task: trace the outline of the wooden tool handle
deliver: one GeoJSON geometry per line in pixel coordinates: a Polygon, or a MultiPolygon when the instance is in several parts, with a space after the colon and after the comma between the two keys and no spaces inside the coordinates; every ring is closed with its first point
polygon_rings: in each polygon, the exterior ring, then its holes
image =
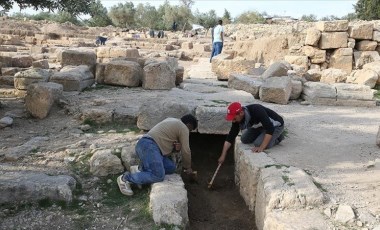
{"type": "Polygon", "coordinates": [[[219,164],[210,182],[208,187],[210,188],[211,187],[216,176],[218,172],[221,165],[222,164],[219,164]]]}

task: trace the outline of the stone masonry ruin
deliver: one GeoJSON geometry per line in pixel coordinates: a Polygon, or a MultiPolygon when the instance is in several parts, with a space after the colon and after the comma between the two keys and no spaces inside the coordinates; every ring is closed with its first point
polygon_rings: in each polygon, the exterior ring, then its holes
{"type": "MultiPolygon", "coordinates": [[[[91,128],[84,123],[136,125],[141,130],[148,130],[166,117],[179,117],[188,113],[194,114],[199,122],[198,133],[202,135],[226,135],[231,125],[224,119],[226,106],[235,100],[247,104],[257,101],[286,105],[293,102],[308,105],[354,106],[376,107],[380,100],[375,96],[380,83],[380,21],[350,22],[344,20],[312,23],[300,22],[281,25],[225,25],[226,39],[223,52],[208,63],[211,37],[187,38],[180,33],[166,32],[165,39],[155,39],[140,31],[123,32],[117,28],[79,28],[69,24],[42,23],[30,21],[23,23],[1,17],[0,24],[20,29],[10,29],[5,26],[0,29],[0,99],[22,99],[25,111],[32,117],[43,120],[63,109],[66,116],[72,116],[83,123],[74,133],[75,137],[87,136],[82,132],[91,128]],[[95,46],[95,37],[100,33],[110,36],[105,46],[95,46]],[[102,95],[97,93],[102,87],[111,89],[102,95]],[[196,64],[191,69],[184,66],[188,61],[196,64]],[[204,66],[211,67],[206,71],[202,71],[204,66]]],[[[251,154],[250,146],[242,144],[238,137],[234,146],[234,181],[255,222],[257,229],[302,229],[306,226],[311,226],[315,229],[339,229],[345,225],[354,226],[359,222],[367,224],[368,229],[380,229],[380,218],[366,218],[349,205],[342,204],[332,208],[325,208],[327,196],[308,172],[296,167],[279,164],[266,153],[251,154]]],[[[22,144],[0,150],[0,178],[1,204],[14,200],[20,202],[46,198],[68,202],[73,199],[76,179],[68,174],[52,176],[40,172],[22,173],[8,170],[10,164],[15,164],[50,139],[39,135],[22,144]],[[15,179],[21,183],[14,184],[15,179]]],[[[188,196],[183,179],[178,175],[169,175],[164,182],[151,185],[150,206],[155,223],[189,226],[188,196]]],[[[131,135],[126,143],[117,143],[115,149],[104,149],[90,143],[80,141],[63,149],[66,153],[90,144],[92,155],[89,161],[91,175],[99,177],[120,173],[138,162],[133,152],[134,144],[142,135],[131,135]],[[117,149],[120,153],[120,157],[112,153],[117,149]]],[[[19,115],[10,113],[2,115],[0,119],[0,129],[10,129],[19,115]]],[[[67,156],[62,156],[68,163],[72,159],[67,156]]],[[[379,133],[375,142],[380,145],[379,133]]],[[[375,162],[373,167],[379,167],[379,162],[375,162]]]]}

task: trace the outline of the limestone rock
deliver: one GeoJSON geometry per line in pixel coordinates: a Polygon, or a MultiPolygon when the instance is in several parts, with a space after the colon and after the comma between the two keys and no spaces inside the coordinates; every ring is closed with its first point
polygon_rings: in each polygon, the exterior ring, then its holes
{"type": "Polygon", "coordinates": [[[124,171],[124,167],[122,166],[121,161],[116,155],[112,154],[111,149],[106,149],[108,150],[99,150],[94,153],[90,160],[90,171],[93,175],[98,176],[106,176],[112,174],[118,174],[123,172],[124,171]]]}
{"type": "Polygon", "coordinates": [[[15,67],[26,68],[31,67],[33,62],[33,58],[29,55],[17,55],[12,57],[12,66],[15,67]]]}
{"type": "Polygon", "coordinates": [[[27,89],[29,85],[34,83],[41,82],[47,82],[52,74],[52,72],[48,70],[42,69],[27,69],[29,70],[22,71],[15,74],[14,79],[14,85],[16,89],[25,90],[27,89]]]}
{"type": "Polygon", "coordinates": [[[276,77],[287,76],[287,72],[290,68],[283,62],[276,62],[269,66],[269,68],[262,74],[262,78],[276,77]]]}
{"type": "Polygon", "coordinates": [[[122,162],[124,166],[128,171],[130,167],[131,166],[140,164],[139,163],[139,159],[135,151],[135,143],[132,144],[128,146],[125,146],[122,148],[121,155],[122,162]]]}
{"type": "Polygon", "coordinates": [[[321,74],[322,75],[320,70],[316,69],[310,69],[309,71],[308,69],[306,76],[305,74],[305,78],[308,82],[309,81],[319,82],[321,78],[321,74]]]}
{"type": "Polygon", "coordinates": [[[72,177],[67,175],[51,176],[41,173],[33,173],[24,171],[26,172],[8,172],[0,174],[0,194],[1,192],[0,201],[1,204],[9,203],[28,202],[49,199],[55,201],[60,201],[71,202],[73,198],[73,191],[76,185],[76,180],[72,177]]]}
{"type": "Polygon", "coordinates": [[[373,40],[379,42],[380,42],[380,31],[373,31],[373,40]]]}
{"type": "Polygon", "coordinates": [[[96,123],[99,124],[109,123],[113,121],[112,119],[113,117],[114,111],[107,108],[83,108],[82,111],[81,120],[84,121],[88,120],[96,123]]]}
{"type": "Polygon", "coordinates": [[[321,35],[321,31],[317,29],[313,28],[309,28],[307,31],[306,37],[305,40],[305,45],[316,46],[317,46],[321,35]]]}
{"type": "Polygon", "coordinates": [[[153,219],[156,224],[171,224],[179,226],[184,227],[188,224],[188,205],[187,192],[185,188],[184,189],[184,184],[181,178],[178,174],[173,174],[171,175],[166,175],[163,182],[153,183],[150,195],[150,202],[149,206],[152,211],[153,219]]]}
{"type": "Polygon", "coordinates": [[[0,119],[0,129],[6,127],[11,126],[13,123],[13,119],[10,117],[6,116],[0,119]]]}
{"type": "Polygon", "coordinates": [[[117,85],[135,87],[141,85],[142,76],[143,72],[141,67],[138,63],[129,61],[112,61],[108,63],[107,62],[104,72],[104,83],[113,85],[117,85]]]}
{"type": "Polygon", "coordinates": [[[336,89],[333,85],[317,82],[306,82],[304,85],[302,95],[304,99],[314,104],[320,104],[321,99],[322,100],[327,99],[331,100],[335,102],[336,100],[336,89]]]}
{"type": "Polygon", "coordinates": [[[295,100],[299,98],[302,92],[303,88],[302,82],[299,80],[291,80],[292,87],[290,88],[292,88],[291,92],[290,97],[291,100],[295,100]]]}
{"type": "Polygon", "coordinates": [[[198,106],[196,109],[196,117],[198,121],[198,132],[204,134],[224,134],[222,135],[228,134],[229,131],[231,126],[231,123],[225,120],[226,112],[226,108],[224,107],[214,107],[202,106],[198,106]]]}
{"type": "Polygon", "coordinates": [[[155,63],[151,63],[145,66],[143,70],[142,85],[143,89],[170,89],[175,87],[176,77],[175,68],[174,70],[169,66],[168,62],[157,62],[155,63]]]}
{"type": "Polygon", "coordinates": [[[373,23],[363,23],[365,24],[355,25],[349,26],[348,30],[349,36],[350,38],[359,39],[364,40],[362,39],[367,39],[371,40],[373,35],[373,23]]]}
{"type": "Polygon", "coordinates": [[[347,31],[348,29],[348,20],[336,20],[332,21],[320,21],[316,22],[316,28],[321,31],[324,32],[330,32],[347,31]]]}
{"type": "Polygon", "coordinates": [[[376,51],[356,51],[358,52],[354,52],[354,56],[355,64],[356,69],[361,69],[364,65],[368,63],[380,61],[380,56],[378,52],[376,51]]]}
{"type": "Polygon", "coordinates": [[[303,46],[302,49],[303,53],[310,58],[311,63],[316,64],[320,63],[324,63],[326,60],[326,50],[321,50],[317,48],[310,46],[303,46]]]}
{"type": "Polygon", "coordinates": [[[267,102],[271,102],[279,104],[287,104],[289,100],[292,88],[291,80],[289,77],[285,76],[286,77],[274,77],[268,78],[265,80],[260,88],[259,94],[260,100],[267,102]]]}
{"type": "Polygon", "coordinates": [[[232,74],[231,75],[228,80],[228,87],[231,88],[238,90],[242,90],[252,94],[257,100],[259,97],[259,91],[261,84],[262,86],[262,81],[260,78],[251,76],[250,75],[234,74],[236,73],[232,74]]]}
{"type": "Polygon", "coordinates": [[[362,40],[358,42],[357,41],[355,48],[359,51],[375,51],[377,46],[377,42],[376,41],[366,40],[362,40]]]}
{"type": "Polygon", "coordinates": [[[306,56],[290,56],[288,55],[284,57],[284,59],[285,61],[292,65],[292,64],[297,65],[302,67],[307,71],[309,66],[308,59],[308,57],[306,56]]]}
{"type": "Polygon", "coordinates": [[[63,67],[66,66],[73,66],[86,65],[90,68],[91,72],[94,72],[96,63],[96,56],[95,52],[91,51],[83,50],[63,50],[61,54],[62,59],[61,60],[61,64],[63,67]]]}
{"type": "Polygon", "coordinates": [[[212,70],[217,76],[218,80],[228,80],[231,74],[234,73],[246,74],[250,72],[250,71],[254,66],[256,62],[253,60],[247,60],[243,58],[239,57],[232,59],[229,58],[229,55],[225,56],[223,53],[223,55],[219,55],[213,58],[212,61],[212,70]]]}
{"type": "Polygon", "coordinates": [[[346,46],[347,48],[347,42],[348,36],[347,32],[323,32],[319,41],[319,48],[322,49],[345,48],[346,46]]]}
{"type": "Polygon", "coordinates": [[[49,69],[49,65],[48,60],[45,59],[43,60],[34,61],[32,64],[33,68],[49,69]]]}
{"type": "Polygon", "coordinates": [[[345,81],[347,78],[347,74],[345,71],[338,69],[334,69],[330,68],[332,69],[326,69],[321,72],[321,77],[320,82],[323,83],[332,83],[345,82],[345,81]]]}
{"type": "Polygon", "coordinates": [[[352,210],[351,206],[343,204],[340,204],[338,208],[335,216],[335,220],[339,222],[346,223],[349,221],[354,219],[355,217],[354,211],[352,210]]]}
{"type": "Polygon", "coordinates": [[[27,111],[34,117],[41,119],[45,118],[49,113],[52,106],[56,102],[61,98],[63,89],[62,85],[51,82],[44,82],[40,83],[37,83],[29,85],[25,99],[25,106],[27,111]]]}
{"type": "Polygon", "coordinates": [[[362,70],[357,70],[351,73],[347,80],[348,83],[352,83],[364,85],[371,87],[369,88],[374,88],[379,78],[379,75],[374,71],[370,69],[360,69],[362,70]]]}
{"type": "Polygon", "coordinates": [[[380,85],[380,61],[375,61],[377,62],[366,63],[368,64],[363,65],[363,69],[369,69],[375,71],[379,76],[378,80],[377,80],[376,84],[380,85]]]}
{"type": "Polygon", "coordinates": [[[346,72],[347,73],[351,73],[352,69],[353,55],[353,49],[351,48],[338,48],[340,49],[336,49],[332,54],[330,58],[329,68],[338,69],[340,69],[346,72]]]}
{"type": "Polygon", "coordinates": [[[332,85],[336,88],[337,95],[337,99],[350,100],[373,100],[374,98],[374,94],[375,90],[373,90],[368,86],[364,85],[360,85],[343,83],[336,83],[332,85]]]}
{"type": "Polygon", "coordinates": [[[30,140],[23,144],[22,145],[10,148],[3,152],[4,157],[5,161],[15,161],[29,154],[33,151],[39,148],[39,147],[43,141],[47,141],[50,139],[46,137],[41,137],[37,136],[30,139],[30,140]]]}
{"type": "Polygon", "coordinates": [[[84,65],[81,65],[77,66],[67,66],[63,67],[60,71],[56,73],[51,76],[50,81],[53,82],[63,85],[63,90],[66,91],[82,91],[86,88],[91,86],[95,81],[94,77],[88,66],[84,65]]]}

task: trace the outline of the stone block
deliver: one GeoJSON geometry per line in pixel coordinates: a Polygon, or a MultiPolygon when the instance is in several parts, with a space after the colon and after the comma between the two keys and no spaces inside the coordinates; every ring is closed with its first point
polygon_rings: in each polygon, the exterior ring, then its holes
{"type": "Polygon", "coordinates": [[[292,88],[291,92],[290,97],[291,100],[295,100],[299,98],[302,92],[303,88],[302,81],[298,80],[291,80],[292,88]]]}
{"type": "Polygon", "coordinates": [[[370,88],[374,88],[378,80],[379,76],[376,72],[370,69],[359,69],[361,70],[357,70],[350,75],[347,80],[348,83],[352,83],[369,86],[370,88]]]}
{"type": "Polygon", "coordinates": [[[324,32],[332,32],[347,31],[348,29],[348,20],[337,20],[333,21],[320,21],[316,22],[316,28],[321,31],[324,32]]]}
{"type": "Polygon", "coordinates": [[[63,67],[60,71],[54,74],[50,77],[50,81],[53,82],[64,85],[63,86],[63,90],[66,91],[81,91],[88,87],[90,87],[95,81],[93,74],[90,71],[89,67],[85,65],[81,65],[79,66],[67,66],[63,67]]]}
{"type": "Polygon", "coordinates": [[[114,114],[113,110],[111,110],[107,108],[84,108],[80,111],[82,112],[81,116],[81,120],[84,121],[88,120],[91,121],[95,122],[97,124],[111,123],[113,120],[113,114],[114,114]]]}
{"type": "Polygon", "coordinates": [[[373,23],[366,23],[358,25],[353,25],[349,26],[348,31],[349,36],[350,38],[359,39],[367,39],[372,40],[373,32],[373,27],[374,29],[373,23]]]}
{"type": "Polygon", "coordinates": [[[357,42],[355,48],[359,51],[375,51],[377,46],[377,42],[376,41],[366,40],[362,40],[357,42]]]}
{"type": "Polygon", "coordinates": [[[96,56],[95,52],[91,51],[83,50],[63,50],[61,54],[61,63],[62,67],[70,65],[72,66],[87,65],[94,74],[96,62],[96,56]]]}
{"type": "Polygon", "coordinates": [[[356,69],[361,69],[365,64],[373,62],[380,61],[380,56],[378,52],[376,51],[356,51],[358,52],[354,52],[354,57],[355,65],[356,69]]]}
{"type": "Polygon", "coordinates": [[[373,100],[375,91],[368,86],[364,85],[351,84],[345,83],[337,83],[332,85],[336,88],[337,95],[337,99],[348,100],[373,100]]]}
{"type": "Polygon", "coordinates": [[[287,104],[289,100],[292,89],[291,79],[290,78],[286,76],[287,77],[274,77],[268,78],[265,80],[260,88],[259,93],[260,100],[264,101],[265,102],[271,102],[279,104],[287,104]]]}
{"type": "Polygon", "coordinates": [[[380,42],[380,31],[373,31],[373,40],[379,42],[380,42]]]}
{"type": "Polygon", "coordinates": [[[41,173],[35,173],[23,171],[24,172],[17,172],[8,172],[0,174],[0,193],[2,194],[0,197],[0,204],[5,204],[37,201],[47,199],[54,201],[60,201],[71,202],[73,198],[73,191],[76,186],[76,182],[74,178],[67,175],[51,176],[41,173]]]}
{"type": "Polygon", "coordinates": [[[287,73],[290,68],[290,65],[287,65],[283,62],[276,62],[272,64],[271,64],[266,71],[262,74],[262,78],[266,79],[267,78],[272,77],[276,77],[287,76],[287,73]]]}
{"type": "Polygon", "coordinates": [[[216,107],[202,106],[198,106],[196,109],[195,115],[198,121],[198,132],[204,134],[220,134],[224,135],[228,134],[229,131],[232,123],[225,120],[226,112],[226,108],[224,107],[216,107]]]}
{"type": "Polygon", "coordinates": [[[317,69],[310,69],[309,71],[308,69],[306,76],[305,74],[305,79],[308,81],[319,82],[321,77],[321,71],[317,69]]]}
{"type": "Polygon", "coordinates": [[[183,227],[187,226],[189,221],[188,216],[188,203],[187,192],[184,186],[184,184],[181,178],[178,174],[174,174],[170,175],[166,175],[164,181],[152,184],[152,188],[150,194],[150,201],[149,206],[152,212],[153,219],[155,223],[159,225],[164,224],[175,225],[183,227]]]}
{"type": "Polygon", "coordinates": [[[363,64],[363,69],[370,69],[376,72],[379,76],[379,77],[376,84],[380,85],[380,61],[376,61],[374,62],[368,63],[364,65],[363,64]]]}
{"type": "Polygon", "coordinates": [[[307,31],[305,41],[305,45],[316,46],[317,46],[321,35],[321,31],[317,29],[313,28],[309,28],[307,31]]]}
{"type": "Polygon", "coordinates": [[[126,57],[133,58],[139,58],[140,56],[138,49],[134,48],[127,48],[126,51],[126,57]]]}
{"type": "Polygon", "coordinates": [[[344,71],[340,69],[336,69],[330,68],[331,69],[326,69],[321,72],[321,77],[320,82],[323,83],[334,83],[345,82],[346,79],[348,74],[344,71]]]}
{"type": "Polygon", "coordinates": [[[346,46],[347,48],[347,42],[348,36],[347,32],[323,32],[319,41],[319,48],[322,49],[345,48],[346,46]]]}
{"type": "Polygon", "coordinates": [[[307,96],[307,99],[311,102],[317,99],[318,98],[327,98],[332,99],[335,101],[337,96],[336,94],[336,90],[335,86],[328,84],[317,82],[306,82],[303,88],[303,92],[302,92],[304,96],[307,96]]]}
{"type": "Polygon", "coordinates": [[[104,72],[104,83],[114,85],[116,85],[134,87],[140,86],[141,84],[143,72],[141,67],[138,63],[129,61],[112,61],[108,63],[107,62],[104,72]]]}
{"type": "Polygon", "coordinates": [[[352,48],[341,48],[335,50],[330,57],[330,59],[329,68],[338,69],[342,70],[348,74],[351,73],[353,66],[353,52],[352,48]]]}
{"type": "Polygon", "coordinates": [[[257,100],[259,97],[259,91],[260,87],[263,83],[261,79],[257,77],[254,77],[250,75],[237,74],[233,73],[234,74],[231,74],[228,80],[228,87],[231,88],[238,90],[242,90],[252,94],[257,100]]]}
{"type": "Polygon", "coordinates": [[[212,71],[217,75],[217,79],[220,80],[228,80],[230,76],[232,73],[245,74],[249,73],[251,69],[253,69],[256,62],[253,60],[246,60],[240,57],[232,59],[230,59],[230,55],[227,55],[221,54],[214,57],[213,56],[212,63],[212,71]]]}
{"type": "Polygon", "coordinates": [[[170,66],[168,62],[164,61],[165,62],[154,62],[144,66],[143,72],[142,83],[142,87],[145,89],[170,89],[175,87],[176,77],[176,72],[170,66]]]}
{"type": "Polygon", "coordinates": [[[96,65],[95,78],[95,82],[100,84],[104,84],[104,80],[105,76],[104,71],[105,73],[105,67],[108,65],[104,63],[97,63],[96,65]]]}
{"type": "Polygon", "coordinates": [[[176,76],[175,85],[179,85],[183,82],[184,72],[185,71],[183,66],[178,66],[175,71],[176,76]]]}
{"type": "Polygon", "coordinates": [[[315,64],[324,63],[326,60],[326,50],[321,50],[317,48],[310,46],[303,46],[302,49],[303,53],[310,58],[311,63],[315,64]]]}
{"type": "Polygon", "coordinates": [[[29,85],[27,90],[27,94],[25,98],[25,106],[27,111],[34,117],[41,119],[47,117],[53,105],[62,95],[63,88],[62,85],[50,82],[40,82],[42,83],[37,83],[29,85]]]}
{"type": "Polygon", "coordinates": [[[285,61],[292,65],[292,64],[297,65],[302,67],[306,70],[308,70],[309,65],[308,60],[308,56],[290,56],[288,55],[284,57],[284,59],[285,61]]]}
{"type": "Polygon", "coordinates": [[[32,56],[28,55],[16,55],[12,57],[12,66],[14,67],[27,68],[32,66],[33,60],[32,56]]]}
{"type": "Polygon", "coordinates": [[[52,72],[48,70],[42,69],[29,69],[24,71],[18,72],[14,75],[14,85],[16,89],[22,90],[26,90],[29,85],[34,83],[41,82],[47,82],[52,74],[52,72]]]}
{"type": "Polygon", "coordinates": [[[314,184],[312,179],[302,170],[298,168],[290,166],[291,167],[281,166],[272,166],[261,169],[257,187],[255,213],[257,229],[263,229],[266,217],[269,213],[276,209],[299,208],[304,208],[310,206],[317,207],[323,204],[323,194],[314,184]]]}
{"type": "Polygon", "coordinates": [[[189,49],[193,49],[193,43],[191,42],[184,42],[181,44],[181,48],[184,49],[188,50],[189,49]]]}
{"type": "Polygon", "coordinates": [[[251,211],[255,210],[256,200],[257,186],[261,169],[265,168],[267,166],[274,165],[275,163],[272,158],[268,157],[266,153],[262,152],[253,155],[251,150],[252,146],[241,143],[240,138],[237,138],[235,142],[234,161],[235,159],[235,181],[239,188],[240,194],[243,198],[251,211]]]}
{"type": "Polygon", "coordinates": [[[32,65],[33,69],[34,68],[49,69],[49,65],[48,60],[44,59],[45,60],[38,60],[33,62],[32,65]]]}

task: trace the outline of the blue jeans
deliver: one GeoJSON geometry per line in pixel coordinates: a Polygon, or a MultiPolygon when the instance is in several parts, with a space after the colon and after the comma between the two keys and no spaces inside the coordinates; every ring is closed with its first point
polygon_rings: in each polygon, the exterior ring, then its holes
{"type": "Polygon", "coordinates": [[[140,160],[140,164],[142,167],[140,172],[132,174],[124,174],[123,179],[132,183],[140,185],[145,184],[149,184],[162,181],[164,180],[165,174],[171,174],[175,172],[176,166],[174,162],[166,156],[163,156],[158,146],[152,138],[146,137],[142,137],[138,142],[135,149],[136,153],[140,160]]]}
{"type": "MultiPolygon", "coordinates": [[[[248,128],[242,132],[241,141],[245,144],[253,143],[255,147],[259,147],[263,141],[266,133],[264,129],[262,128],[248,128]]],[[[283,126],[275,127],[274,134],[273,132],[272,137],[267,147],[266,148],[268,149],[279,143],[278,137],[283,133],[284,129],[284,124],[283,126]]]]}
{"type": "Polygon", "coordinates": [[[211,55],[210,61],[211,63],[211,59],[215,56],[221,53],[223,48],[223,43],[221,42],[214,42],[213,45],[211,55]]]}

